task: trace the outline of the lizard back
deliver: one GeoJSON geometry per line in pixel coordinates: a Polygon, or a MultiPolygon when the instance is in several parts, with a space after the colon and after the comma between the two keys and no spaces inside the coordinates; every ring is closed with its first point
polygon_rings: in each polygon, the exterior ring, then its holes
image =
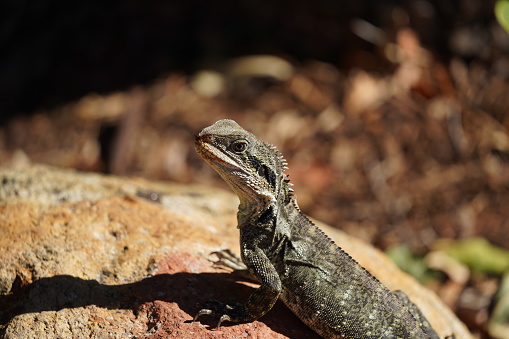
{"type": "Polygon", "coordinates": [[[284,261],[274,258],[275,265],[280,265],[283,292],[280,299],[305,323],[321,335],[328,338],[336,337],[351,338],[439,338],[434,332],[426,333],[421,323],[422,319],[415,319],[408,307],[392,292],[337,245],[305,216],[293,200],[286,206],[288,225],[290,230],[289,245],[285,246],[284,261]]]}

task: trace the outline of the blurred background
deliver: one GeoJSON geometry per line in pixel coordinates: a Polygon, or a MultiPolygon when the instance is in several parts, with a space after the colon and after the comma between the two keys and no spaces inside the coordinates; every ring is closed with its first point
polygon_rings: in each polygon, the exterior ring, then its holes
{"type": "Polygon", "coordinates": [[[479,338],[509,338],[509,194],[509,34],[503,29],[508,2],[475,0],[237,1],[154,1],[85,2],[6,0],[0,2],[0,165],[14,167],[33,162],[98,172],[228,188],[194,151],[194,135],[220,118],[231,118],[263,140],[276,145],[287,159],[299,204],[305,213],[365,240],[386,251],[403,268],[439,294],[479,338]]]}

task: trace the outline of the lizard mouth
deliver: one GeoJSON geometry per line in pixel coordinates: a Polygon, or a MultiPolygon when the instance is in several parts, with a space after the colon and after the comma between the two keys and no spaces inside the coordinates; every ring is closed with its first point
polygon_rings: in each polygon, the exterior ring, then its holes
{"type": "Polygon", "coordinates": [[[195,149],[198,154],[205,160],[210,163],[210,162],[215,161],[221,161],[221,159],[216,155],[214,153],[207,142],[210,142],[211,138],[207,135],[196,135],[195,138],[195,149]]]}
{"type": "Polygon", "coordinates": [[[201,136],[196,135],[195,138],[195,148],[197,152],[201,155],[213,156],[211,155],[213,155],[211,150],[210,149],[207,145],[205,141],[202,139],[205,139],[201,136]]]}
{"type": "Polygon", "coordinates": [[[244,171],[241,166],[232,159],[219,148],[218,148],[213,145],[211,135],[195,135],[195,149],[198,154],[213,168],[222,176],[228,173],[236,173],[237,178],[243,175],[237,174],[244,171]]]}

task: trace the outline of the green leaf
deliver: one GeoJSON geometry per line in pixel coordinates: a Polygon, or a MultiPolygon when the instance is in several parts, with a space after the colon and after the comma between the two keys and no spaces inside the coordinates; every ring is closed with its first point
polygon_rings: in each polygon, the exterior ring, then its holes
{"type": "Polygon", "coordinates": [[[427,281],[432,278],[436,278],[438,273],[434,270],[429,269],[429,268],[424,261],[422,256],[420,256],[413,254],[409,247],[403,244],[399,244],[401,245],[396,245],[389,248],[385,251],[386,253],[397,266],[403,271],[407,273],[415,278],[420,282],[424,284],[427,281]]]}
{"type": "Polygon", "coordinates": [[[447,254],[451,257],[468,266],[473,272],[499,276],[509,270],[509,251],[492,245],[484,238],[476,237],[455,242],[451,242],[445,249],[447,254]]]}
{"type": "Polygon", "coordinates": [[[495,12],[496,17],[500,25],[509,33],[509,1],[505,0],[500,0],[496,2],[494,10],[495,12]]]}

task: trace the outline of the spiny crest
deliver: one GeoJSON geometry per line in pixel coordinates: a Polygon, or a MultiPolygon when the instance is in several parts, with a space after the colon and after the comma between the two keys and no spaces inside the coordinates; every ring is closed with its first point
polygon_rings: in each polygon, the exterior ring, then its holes
{"type": "Polygon", "coordinates": [[[282,173],[290,168],[288,168],[288,163],[277,147],[271,144],[267,144],[273,152],[274,154],[275,159],[277,159],[277,162],[281,170],[281,174],[285,177],[283,180],[284,184],[286,184],[289,197],[293,196],[293,194],[294,190],[292,189],[293,183],[290,182],[289,175],[287,174],[282,173]]]}
{"type": "Polygon", "coordinates": [[[288,164],[286,160],[279,150],[278,151],[277,147],[271,144],[265,143],[271,150],[273,153],[274,158],[277,159],[277,162],[282,171],[288,170],[288,164]]]}
{"type": "Polygon", "coordinates": [[[283,172],[288,169],[286,160],[281,156],[278,151],[278,155],[277,159],[281,162],[281,172],[279,181],[280,185],[278,193],[278,197],[283,204],[287,204],[292,200],[294,196],[293,183],[290,182],[289,175],[283,172]]]}

